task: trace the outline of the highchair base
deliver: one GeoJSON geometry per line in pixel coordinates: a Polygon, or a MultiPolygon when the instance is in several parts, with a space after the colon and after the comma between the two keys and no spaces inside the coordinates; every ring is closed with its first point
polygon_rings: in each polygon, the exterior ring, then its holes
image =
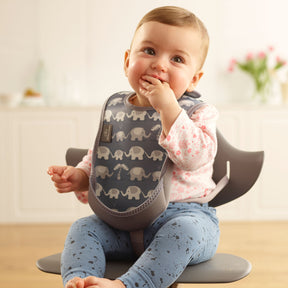
{"type": "MultiPolygon", "coordinates": [[[[174,283],[227,283],[239,280],[247,276],[250,272],[252,268],[250,262],[240,257],[234,255],[223,253],[218,253],[210,260],[196,265],[188,266],[181,275],[174,283]]],[[[58,253],[39,259],[36,264],[38,268],[44,272],[58,274],[60,274],[60,263],[61,253],[58,253]]],[[[111,279],[115,279],[126,272],[133,263],[130,261],[107,261],[106,268],[105,278],[111,279]]]]}

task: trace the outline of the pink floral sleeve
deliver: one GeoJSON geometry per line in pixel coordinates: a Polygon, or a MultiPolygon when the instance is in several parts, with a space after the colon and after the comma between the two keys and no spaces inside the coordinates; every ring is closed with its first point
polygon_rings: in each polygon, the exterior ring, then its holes
{"type": "MultiPolygon", "coordinates": [[[[82,160],[76,167],[77,168],[84,170],[88,177],[90,176],[92,159],[92,149],[89,149],[87,155],[84,156],[82,160]]],[[[78,200],[83,203],[86,204],[88,203],[88,191],[82,191],[80,192],[74,192],[78,200]]]]}
{"type": "Polygon", "coordinates": [[[199,169],[199,168],[212,160],[215,156],[217,150],[216,129],[216,120],[218,117],[218,112],[214,106],[206,105],[195,112],[190,119],[184,109],[180,114],[172,126],[167,137],[162,133],[159,140],[159,144],[168,152],[169,157],[180,170],[191,171],[199,169]]]}

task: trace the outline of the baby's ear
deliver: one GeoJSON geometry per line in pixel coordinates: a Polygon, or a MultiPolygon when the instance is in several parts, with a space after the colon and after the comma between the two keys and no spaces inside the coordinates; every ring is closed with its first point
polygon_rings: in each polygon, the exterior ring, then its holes
{"type": "Polygon", "coordinates": [[[130,55],[130,51],[128,48],[125,52],[124,61],[124,67],[125,75],[127,76],[128,69],[129,67],[130,55]]]}
{"type": "Polygon", "coordinates": [[[189,85],[187,89],[188,92],[192,92],[194,89],[195,91],[195,89],[198,84],[204,73],[201,69],[200,71],[199,71],[193,76],[192,80],[189,85]]]}

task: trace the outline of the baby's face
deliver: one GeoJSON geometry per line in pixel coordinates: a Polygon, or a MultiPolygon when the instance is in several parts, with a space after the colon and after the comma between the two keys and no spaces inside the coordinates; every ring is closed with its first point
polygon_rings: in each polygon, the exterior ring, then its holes
{"type": "Polygon", "coordinates": [[[193,91],[203,73],[199,69],[201,58],[201,47],[202,41],[198,32],[190,27],[178,27],[155,22],[146,22],[136,32],[131,46],[131,50],[126,51],[124,68],[130,84],[138,96],[139,94],[139,80],[145,75],[155,77],[163,82],[167,82],[178,100],[186,91],[193,91]]]}

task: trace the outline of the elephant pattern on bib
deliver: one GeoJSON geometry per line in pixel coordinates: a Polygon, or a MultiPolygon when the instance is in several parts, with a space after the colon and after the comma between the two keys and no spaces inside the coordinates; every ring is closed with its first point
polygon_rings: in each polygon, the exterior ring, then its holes
{"type": "MultiPolygon", "coordinates": [[[[103,121],[102,129],[99,130],[94,149],[94,155],[92,165],[95,172],[91,174],[96,177],[94,191],[98,199],[109,209],[121,212],[128,211],[133,207],[137,207],[143,203],[151,194],[158,185],[163,173],[162,169],[167,157],[167,152],[158,143],[161,132],[161,125],[160,116],[152,107],[136,107],[129,103],[128,99],[133,94],[125,92],[121,92],[111,96],[106,103],[101,121],[103,121]],[[104,131],[108,124],[110,128],[109,137],[104,141],[102,137],[104,132],[107,136],[107,131],[104,131]]],[[[199,102],[191,97],[184,94],[179,101],[180,106],[187,110],[199,102]]]]}

